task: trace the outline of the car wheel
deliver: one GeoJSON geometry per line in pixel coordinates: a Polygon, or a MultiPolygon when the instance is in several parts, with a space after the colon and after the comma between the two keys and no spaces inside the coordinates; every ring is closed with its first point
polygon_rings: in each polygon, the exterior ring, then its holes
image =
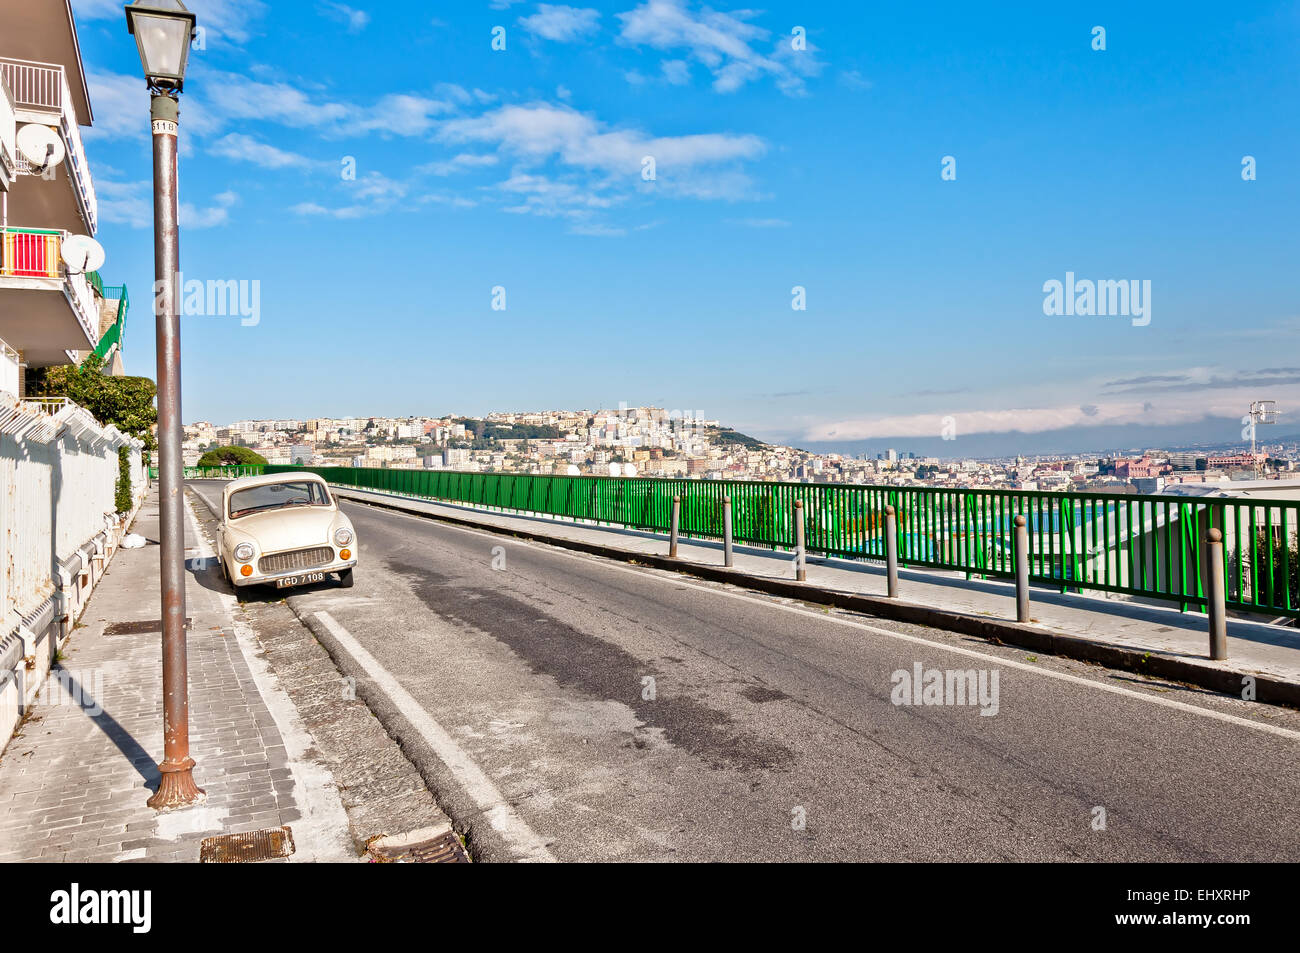
{"type": "Polygon", "coordinates": [[[339,579],[342,588],[352,588],[354,584],[354,578],[353,569],[349,568],[338,573],[339,579]]]}

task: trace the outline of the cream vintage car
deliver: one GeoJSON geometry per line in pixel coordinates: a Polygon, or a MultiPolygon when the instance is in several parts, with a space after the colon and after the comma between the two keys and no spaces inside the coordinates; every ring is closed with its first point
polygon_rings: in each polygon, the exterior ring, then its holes
{"type": "Polygon", "coordinates": [[[283,588],[321,582],[330,574],[337,574],[343,587],[352,587],[357,548],[354,528],[320,476],[303,471],[236,479],[222,489],[222,516],[218,533],[218,553],[223,575],[235,586],[268,585],[283,588]]]}

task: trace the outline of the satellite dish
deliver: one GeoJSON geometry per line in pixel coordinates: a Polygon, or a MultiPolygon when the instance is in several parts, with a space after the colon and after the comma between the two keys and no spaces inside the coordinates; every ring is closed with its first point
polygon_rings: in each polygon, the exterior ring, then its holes
{"type": "Polygon", "coordinates": [[[572,476],[576,476],[580,475],[580,470],[578,466],[573,464],[568,464],[566,471],[567,475],[572,476]]]}
{"type": "Polygon", "coordinates": [[[101,244],[92,238],[82,235],[73,235],[62,242],[61,256],[70,273],[80,274],[99,270],[104,264],[106,257],[105,251],[101,244]]]}
{"type": "Polygon", "coordinates": [[[631,463],[625,463],[623,466],[623,475],[627,477],[635,477],[637,473],[636,467],[631,463]]]}
{"type": "Polygon", "coordinates": [[[66,153],[60,136],[51,128],[40,124],[27,124],[20,128],[17,134],[17,147],[19,152],[35,172],[40,173],[63,162],[66,153]]]}
{"type": "Polygon", "coordinates": [[[608,466],[609,475],[612,477],[617,477],[621,475],[621,466],[617,463],[609,463],[608,466]]]}

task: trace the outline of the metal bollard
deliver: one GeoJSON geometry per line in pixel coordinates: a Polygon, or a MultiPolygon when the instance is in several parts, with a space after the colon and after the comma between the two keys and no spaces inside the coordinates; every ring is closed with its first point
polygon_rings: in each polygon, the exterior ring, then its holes
{"type": "Polygon", "coordinates": [[[802,501],[796,500],[794,504],[795,522],[795,539],[796,581],[806,581],[806,533],[804,507],[802,501]]]}
{"type": "Polygon", "coordinates": [[[888,504],[885,508],[885,537],[887,576],[887,597],[896,599],[898,595],[897,525],[895,508],[888,504]]]}
{"type": "Polygon", "coordinates": [[[1029,563],[1029,538],[1026,517],[1018,514],[1015,518],[1015,557],[1017,622],[1030,622],[1029,563]]]}
{"type": "Polygon", "coordinates": [[[1218,528],[1210,528],[1207,533],[1208,549],[1208,563],[1207,608],[1209,623],[1210,659],[1215,660],[1224,660],[1228,659],[1223,543],[1223,534],[1218,528]]]}
{"type": "Polygon", "coordinates": [[[723,496],[724,546],[724,566],[729,568],[733,566],[733,543],[732,512],[730,496],[723,496]]]}
{"type": "Polygon", "coordinates": [[[671,517],[670,524],[669,558],[678,558],[678,546],[680,519],[680,503],[681,499],[679,495],[675,495],[672,499],[671,517]]]}

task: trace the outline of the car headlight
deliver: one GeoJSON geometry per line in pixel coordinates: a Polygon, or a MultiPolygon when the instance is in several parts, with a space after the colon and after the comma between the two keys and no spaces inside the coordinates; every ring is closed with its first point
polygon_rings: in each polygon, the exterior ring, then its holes
{"type": "Polygon", "coordinates": [[[246,563],[252,560],[255,554],[254,547],[249,543],[245,542],[237,545],[234,551],[234,556],[237,561],[242,563],[246,563]]]}
{"type": "Polygon", "coordinates": [[[345,546],[351,543],[354,537],[352,531],[346,527],[340,527],[335,531],[334,536],[335,543],[340,546],[345,546]]]}

